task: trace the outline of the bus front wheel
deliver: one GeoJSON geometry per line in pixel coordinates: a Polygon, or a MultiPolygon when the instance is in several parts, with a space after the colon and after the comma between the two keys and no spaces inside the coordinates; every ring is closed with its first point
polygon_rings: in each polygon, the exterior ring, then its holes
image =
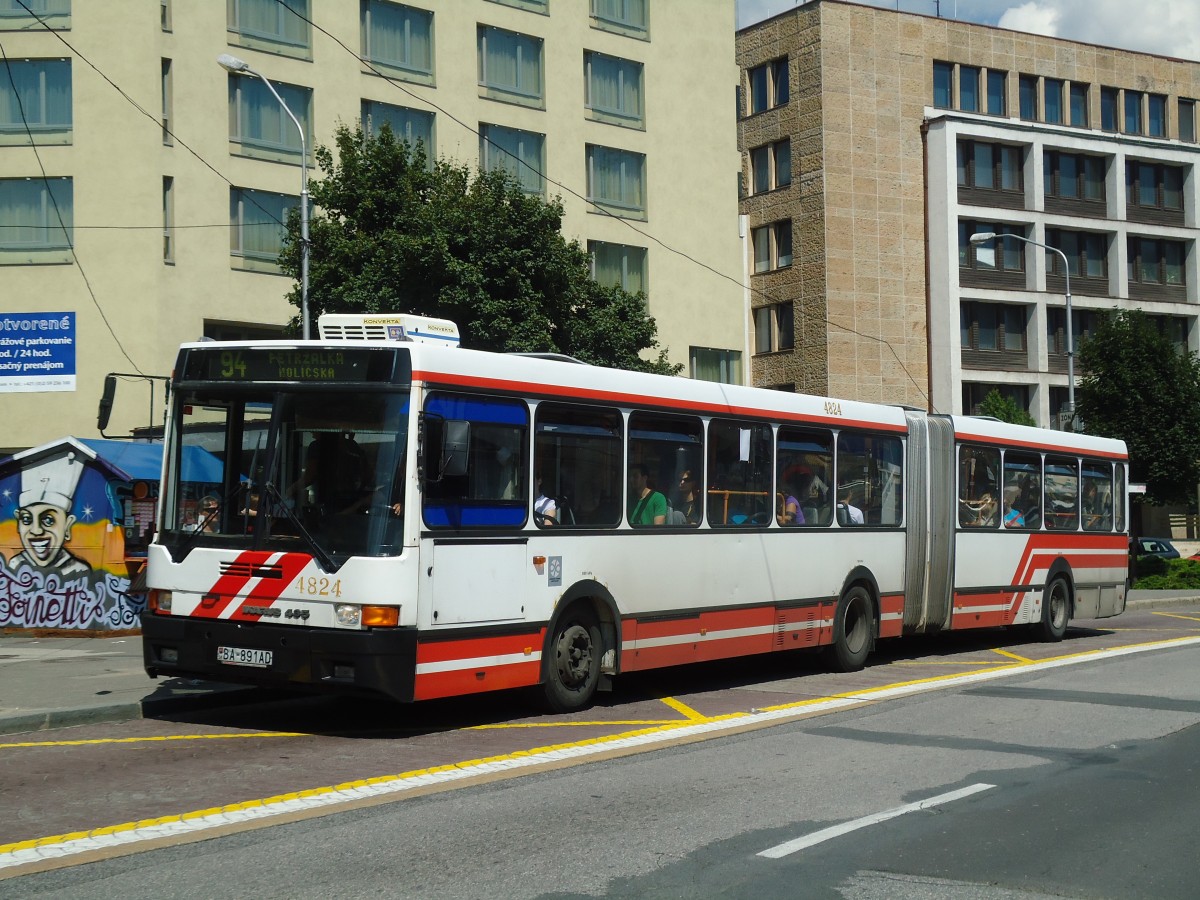
{"type": "Polygon", "coordinates": [[[864,667],[872,645],[874,626],[873,603],[869,591],[861,585],[853,585],[841,598],[838,604],[833,625],[833,641],[826,651],[832,668],[839,672],[851,672],[860,670],[864,667]]]}
{"type": "Polygon", "coordinates": [[[1041,621],[1035,627],[1038,637],[1045,642],[1060,642],[1064,637],[1070,617],[1070,591],[1066,581],[1061,577],[1056,577],[1046,588],[1043,600],[1041,621]]]}
{"type": "Polygon", "coordinates": [[[559,620],[547,648],[549,653],[543,689],[546,704],[552,711],[560,713],[577,711],[590,704],[599,680],[601,656],[603,652],[599,625],[593,613],[586,606],[578,605],[568,610],[559,620]]]}

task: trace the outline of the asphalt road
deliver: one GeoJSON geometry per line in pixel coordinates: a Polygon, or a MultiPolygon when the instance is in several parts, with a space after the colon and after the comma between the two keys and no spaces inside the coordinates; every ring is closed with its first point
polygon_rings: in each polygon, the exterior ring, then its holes
{"type": "MultiPolygon", "coordinates": [[[[563,759],[520,778],[480,778],[457,790],[412,793],[402,802],[343,807],[339,813],[1,881],[3,896],[138,897],[547,897],[801,896],[806,897],[1194,897],[1197,767],[1200,685],[1194,677],[1200,646],[1193,644],[1071,661],[1069,641],[1052,667],[1011,669],[1001,677],[912,691],[780,724],[695,742],[665,742],[654,752],[588,761],[563,759]],[[814,846],[787,849],[832,828],[834,834],[814,846]],[[932,799],[935,805],[897,815],[897,810],[932,799]]],[[[295,738],[230,738],[185,744],[185,755],[156,744],[131,745],[144,758],[167,753],[181,790],[203,783],[236,787],[294,762],[292,784],[307,783],[307,765],[335,764],[364,775],[391,752],[402,756],[412,739],[322,734],[295,738]],[[261,740],[278,759],[230,748],[261,740]],[[315,741],[307,755],[295,740],[315,741]]],[[[749,692],[756,698],[777,685],[734,678],[713,697],[749,692]]],[[[1122,619],[1126,645],[1148,638],[1152,620],[1122,619]]],[[[143,791],[164,805],[173,784],[163,770],[143,791]]],[[[453,747],[459,731],[428,729],[421,738],[453,747]]],[[[1195,627],[1196,615],[1181,610],[1176,621],[1195,627]]],[[[62,747],[60,762],[82,749],[62,747]]],[[[995,649],[1017,656],[1011,643],[995,649]]]]}

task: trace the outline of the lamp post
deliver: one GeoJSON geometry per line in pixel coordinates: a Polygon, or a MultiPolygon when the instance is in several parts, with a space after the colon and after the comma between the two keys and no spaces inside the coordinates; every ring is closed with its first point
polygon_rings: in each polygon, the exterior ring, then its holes
{"type": "Polygon", "coordinates": [[[1070,285],[1069,262],[1064,252],[1060,249],[1020,235],[1010,233],[980,232],[970,235],[969,242],[973,245],[980,245],[993,242],[998,238],[1011,238],[1055,252],[1062,258],[1065,281],[1066,321],[1065,333],[1066,343],[1068,383],[1068,412],[1072,429],[1075,429],[1075,386],[1073,356],[1073,334],[1072,303],[1070,285]]]}
{"type": "Polygon", "coordinates": [[[309,277],[309,219],[306,144],[304,128],[269,80],[262,74],[252,69],[248,63],[229,54],[221,54],[217,59],[218,64],[231,73],[255,76],[262,80],[296,127],[299,134],[301,149],[301,178],[302,182],[300,200],[301,226],[301,305],[302,335],[304,340],[310,340],[310,327],[308,301],[309,277]]]}

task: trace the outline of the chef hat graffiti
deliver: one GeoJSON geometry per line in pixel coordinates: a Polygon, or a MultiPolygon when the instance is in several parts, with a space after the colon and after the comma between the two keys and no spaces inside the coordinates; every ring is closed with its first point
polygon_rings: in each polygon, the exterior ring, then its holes
{"type": "Polygon", "coordinates": [[[63,456],[45,461],[35,466],[25,468],[21,474],[21,489],[19,505],[25,507],[39,503],[52,505],[67,511],[71,509],[76,488],[83,473],[84,464],[71,452],[63,456]]]}

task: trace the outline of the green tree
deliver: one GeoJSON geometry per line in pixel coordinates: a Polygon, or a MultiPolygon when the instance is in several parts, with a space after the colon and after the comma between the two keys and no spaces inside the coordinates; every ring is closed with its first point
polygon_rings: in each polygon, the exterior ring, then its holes
{"type": "Polygon", "coordinates": [[[1145,500],[1154,505],[1189,501],[1200,479],[1200,362],[1193,354],[1179,348],[1158,330],[1142,310],[1120,311],[1103,318],[1094,333],[1078,347],[1081,376],[1076,409],[1088,433],[1122,439],[1130,449],[1130,480],[1147,484],[1145,500]]]}
{"type": "Polygon", "coordinates": [[[1035,420],[1014,400],[1001,394],[999,390],[993,388],[984,398],[980,406],[980,414],[998,419],[1001,421],[1016,424],[1032,426],[1036,425],[1035,420]]]}
{"type": "MultiPolygon", "coordinates": [[[[336,152],[322,145],[314,153],[322,177],[309,186],[315,210],[310,223],[310,319],[314,322],[321,313],[414,313],[450,319],[457,323],[465,346],[493,351],[560,352],[594,364],[676,375],[682,367],[670,364],[658,344],[656,322],[646,314],[643,296],[598,284],[591,278],[588,254],[576,241],[567,241],[561,234],[562,204],[525,193],[512,175],[502,171],[479,171],[442,159],[430,162],[420,146],[412,147],[397,138],[386,125],[377,137],[357,127],[340,126],[335,133],[336,152]],[[646,350],[657,354],[647,361],[639,353],[646,350]]],[[[301,265],[298,211],[292,211],[281,265],[298,283],[301,265]]],[[[299,282],[287,297],[297,308],[301,303],[299,282]]]]}

